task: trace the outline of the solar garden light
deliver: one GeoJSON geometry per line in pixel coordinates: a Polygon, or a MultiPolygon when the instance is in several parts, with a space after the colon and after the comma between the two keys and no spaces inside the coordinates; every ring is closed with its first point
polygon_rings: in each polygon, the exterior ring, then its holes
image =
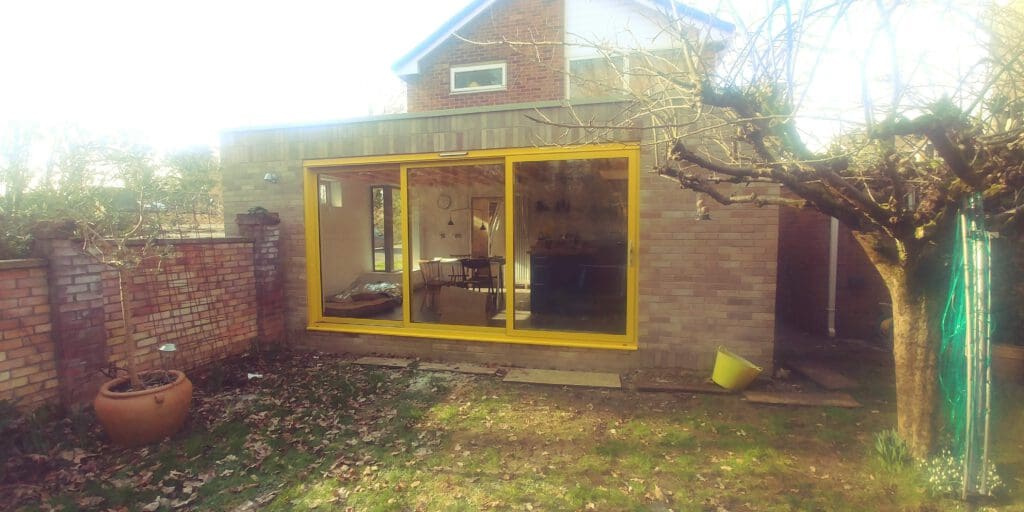
{"type": "Polygon", "coordinates": [[[166,343],[161,345],[158,349],[161,367],[164,372],[168,372],[169,363],[173,363],[174,361],[177,349],[175,343],[166,343]]]}

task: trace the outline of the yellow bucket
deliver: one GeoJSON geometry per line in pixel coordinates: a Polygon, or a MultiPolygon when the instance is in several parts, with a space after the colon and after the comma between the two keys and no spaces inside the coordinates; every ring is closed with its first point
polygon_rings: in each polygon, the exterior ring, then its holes
{"type": "Polygon", "coordinates": [[[720,346],[717,350],[716,360],[712,377],[712,381],[724,388],[735,391],[744,389],[762,372],[762,368],[720,346]]]}

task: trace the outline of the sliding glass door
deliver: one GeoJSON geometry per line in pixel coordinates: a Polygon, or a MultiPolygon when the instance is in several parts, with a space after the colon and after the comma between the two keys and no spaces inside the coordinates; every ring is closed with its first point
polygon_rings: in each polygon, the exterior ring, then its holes
{"type": "Polygon", "coordinates": [[[409,318],[412,323],[423,325],[506,328],[503,272],[506,259],[505,249],[503,193],[505,185],[505,166],[503,160],[488,162],[435,165],[411,165],[403,167],[408,195],[409,256],[410,280],[409,318]]]}
{"type": "Polygon", "coordinates": [[[315,221],[306,234],[310,244],[310,327],[315,329],[474,340],[635,349],[637,204],[637,148],[608,148],[492,150],[451,159],[436,155],[407,155],[401,162],[345,160],[313,166],[307,184],[307,212],[315,221]]]}
{"type": "Polygon", "coordinates": [[[512,161],[515,228],[513,239],[515,297],[514,302],[514,330],[581,332],[622,335],[627,333],[630,241],[629,207],[629,158],[554,158],[535,159],[512,161]]]}

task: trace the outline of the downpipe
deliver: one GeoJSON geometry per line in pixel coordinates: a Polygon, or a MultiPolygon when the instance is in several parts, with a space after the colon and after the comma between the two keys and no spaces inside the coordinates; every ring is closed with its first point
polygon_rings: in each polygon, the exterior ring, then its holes
{"type": "Polygon", "coordinates": [[[838,219],[830,216],[829,249],[828,286],[827,321],[827,328],[829,338],[836,338],[836,307],[837,285],[838,255],[838,243],[839,223],[838,219]]]}

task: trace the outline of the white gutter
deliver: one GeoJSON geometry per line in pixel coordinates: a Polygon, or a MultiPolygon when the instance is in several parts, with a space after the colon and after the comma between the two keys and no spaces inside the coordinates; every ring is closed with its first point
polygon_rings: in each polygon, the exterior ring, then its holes
{"type": "Polygon", "coordinates": [[[839,223],[838,219],[830,216],[829,250],[828,291],[827,320],[828,337],[833,338],[836,336],[836,306],[837,284],[838,254],[838,243],[839,223]]]}

